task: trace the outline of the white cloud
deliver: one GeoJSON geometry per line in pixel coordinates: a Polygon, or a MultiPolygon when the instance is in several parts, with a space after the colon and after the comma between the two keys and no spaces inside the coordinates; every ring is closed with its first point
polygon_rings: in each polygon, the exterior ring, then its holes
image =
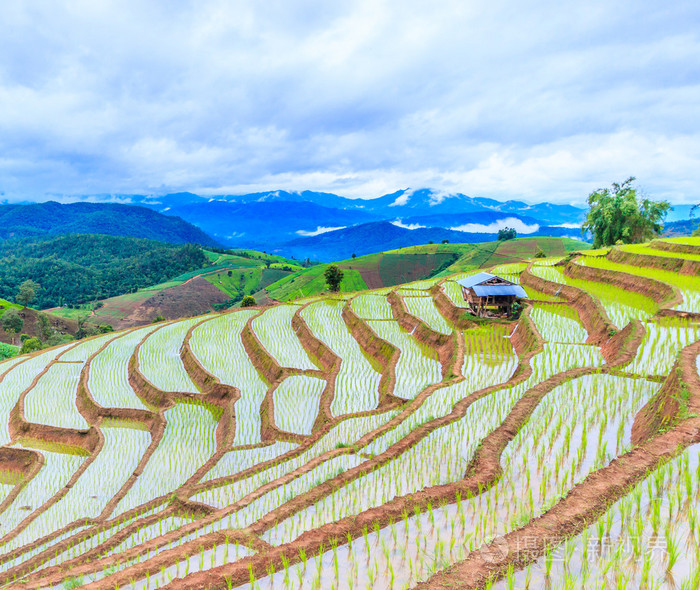
{"type": "Polygon", "coordinates": [[[697,33],[700,4],[686,0],[660,5],[646,0],[594,1],[557,6],[541,0],[526,3],[398,0],[333,3],[310,0],[264,4],[246,1],[205,0],[169,6],[149,0],[106,3],[79,0],[69,3],[40,1],[6,3],[0,40],[0,192],[10,199],[42,198],[50,194],[157,194],[184,189],[212,196],[219,194],[314,189],[365,199],[391,193],[404,186],[435,188],[435,202],[459,191],[474,196],[583,203],[589,191],[634,174],[650,196],[691,203],[700,192],[700,117],[696,116],[700,95],[696,66],[700,43],[697,33]]]}
{"type": "Polygon", "coordinates": [[[415,192],[413,189],[407,189],[400,194],[389,206],[392,207],[401,206],[405,206],[409,202],[410,198],[415,192]]]}
{"type": "Polygon", "coordinates": [[[391,222],[393,225],[404,229],[413,230],[420,229],[426,227],[426,226],[419,224],[416,223],[412,224],[405,224],[399,219],[398,219],[391,222]]]}
{"type": "Polygon", "coordinates": [[[559,227],[571,229],[579,229],[581,228],[581,224],[571,223],[562,223],[564,224],[560,224],[551,226],[552,227],[559,227]]]}
{"type": "Polygon", "coordinates": [[[318,226],[316,230],[312,231],[299,230],[295,232],[301,236],[306,237],[310,237],[319,235],[325,233],[342,229],[343,229],[347,226],[331,227],[318,226]]]}
{"type": "Polygon", "coordinates": [[[489,224],[481,224],[471,223],[453,227],[449,229],[471,233],[495,233],[506,227],[514,228],[520,234],[528,234],[536,232],[539,228],[539,224],[527,224],[516,218],[508,217],[489,224]]]}
{"type": "Polygon", "coordinates": [[[453,195],[451,195],[443,191],[436,190],[432,190],[430,196],[429,205],[432,206],[442,203],[446,199],[453,195]]]}

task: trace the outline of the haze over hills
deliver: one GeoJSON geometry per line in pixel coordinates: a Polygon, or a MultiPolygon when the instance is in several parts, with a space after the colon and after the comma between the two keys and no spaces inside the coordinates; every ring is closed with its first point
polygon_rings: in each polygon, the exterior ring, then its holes
{"type": "MultiPolygon", "coordinates": [[[[280,250],[297,259],[311,257],[324,262],[341,259],[349,258],[354,254],[358,256],[369,254],[379,251],[376,245],[381,244],[383,249],[388,250],[423,244],[440,243],[446,240],[451,243],[476,243],[493,241],[498,235],[494,232],[471,233],[436,227],[421,227],[414,229],[408,229],[386,221],[380,221],[336,230],[314,236],[299,238],[282,245],[280,250]]],[[[543,236],[566,237],[581,240],[580,231],[561,227],[538,226],[538,230],[527,235],[527,237],[538,237],[543,236]]]]}
{"type": "MultiPolygon", "coordinates": [[[[352,199],[329,193],[309,191],[274,191],[206,197],[189,192],[160,195],[100,195],[69,197],[73,202],[63,205],[53,202],[0,206],[0,238],[77,233],[96,233],[153,239],[173,243],[193,242],[207,246],[221,245],[234,248],[249,248],[298,258],[325,261],[431,242],[480,242],[494,240],[500,227],[514,227],[520,236],[554,236],[581,239],[580,226],[585,217],[586,210],[570,205],[545,202],[530,204],[518,200],[501,201],[459,193],[449,194],[425,188],[400,190],[374,199],[352,199]]],[[[688,235],[697,225],[697,220],[687,220],[691,207],[680,204],[668,217],[667,234],[688,235]]]]}
{"type": "MultiPolygon", "coordinates": [[[[460,193],[447,194],[429,189],[405,189],[373,199],[350,199],[334,194],[309,191],[293,192],[281,190],[240,195],[228,195],[209,198],[186,192],[160,196],[136,195],[101,195],[81,198],[101,201],[117,201],[149,208],[168,216],[177,216],[200,228],[218,242],[230,247],[248,247],[286,254],[287,247],[305,257],[328,259],[329,253],[313,251],[317,244],[327,243],[329,239],[347,240],[347,234],[335,234],[324,240],[298,241],[375,222],[392,223],[403,232],[430,229],[403,240],[407,243],[423,243],[432,239],[459,239],[465,241],[492,240],[500,227],[514,227],[522,235],[576,235],[585,214],[585,210],[573,206],[548,203],[530,204],[515,200],[503,202],[485,198],[474,198],[460,193]],[[458,236],[448,232],[461,232],[468,235],[458,236]]],[[[375,234],[369,233],[363,240],[363,251],[381,251],[389,247],[382,241],[387,228],[375,234]]],[[[357,248],[349,244],[348,256],[357,248]]]]}

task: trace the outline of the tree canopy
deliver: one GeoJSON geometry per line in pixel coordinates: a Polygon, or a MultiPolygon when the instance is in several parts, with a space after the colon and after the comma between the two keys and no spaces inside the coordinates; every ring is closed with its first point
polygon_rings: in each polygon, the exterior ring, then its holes
{"type": "Polygon", "coordinates": [[[332,292],[338,292],[344,275],[343,271],[336,265],[329,265],[324,272],[324,276],[329,289],[332,292]]]}
{"type": "Polygon", "coordinates": [[[514,239],[517,237],[517,231],[513,228],[507,227],[498,230],[498,241],[504,241],[514,239]]]}
{"type": "Polygon", "coordinates": [[[40,286],[34,281],[29,279],[22,282],[20,286],[17,294],[15,297],[16,302],[22,304],[25,308],[36,298],[36,294],[40,286]]]}
{"type": "Polygon", "coordinates": [[[95,235],[70,235],[45,238],[0,241],[0,298],[13,299],[25,305],[29,304],[40,309],[66,305],[76,305],[127,293],[171,279],[177,276],[209,265],[209,261],[200,247],[191,245],[174,245],[140,239],[95,235]],[[26,303],[17,296],[28,279],[41,285],[41,289],[35,290],[35,297],[26,303]]]}
{"type": "Polygon", "coordinates": [[[633,185],[636,177],[630,177],[621,184],[613,183],[611,188],[598,189],[590,194],[588,198],[589,209],[586,220],[582,227],[582,232],[591,231],[594,237],[593,247],[596,248],[614,245],[618,242],[627,243],[636,243],[646,241],[661,233],[663,227],[662,222],[671,206],[667,201],[654,201],[639,197],[633,185]]]}

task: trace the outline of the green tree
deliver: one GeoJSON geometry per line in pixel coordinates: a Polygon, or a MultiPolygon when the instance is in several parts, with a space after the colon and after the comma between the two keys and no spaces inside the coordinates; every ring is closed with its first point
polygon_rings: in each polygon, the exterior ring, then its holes
{"type": "Polygon", "coordinates": [[[15,342],[15,337],[22,329],[24,325],[24,321],[18,312],[15,308],[9,308],[2,316],[2,327],[5,332],[12,335],[13,345],[15,342]]]}
{"type": "Polygon", "coordinates": [[[545,252],[540,248],[539,248],[534,257],[537,259],[539,259],[546,258],[547,256],[545,252]]]}
{"type": "Polygon", "coordinates": [[[671,206],[667,201],[654,201],[644,198],[640,199],[637,194],[637,189],[632,186],[636,177],[630,177],[621,184],[613,183],[612,188],[598,189],[590,194],[588,198],[589,209],[586,220],[582,227],[582,233],[592,231],[594,238],[593,248],[597,248],[614,245],[618,242],[627,243],[635,243],[647,241],[662,232],[662,222],[671,206]]]}
{"type": "Polygon", "coordinates": [[[43,344],[41,340],[36,337],[31,337],[24,341],[20,350],[20,354],[24,354],[34,352],[43,348],[43,344]]]}
{"type": "Polygon", "coordinates": [[[250,295],[246,295],[243,299],[241,303],[241,307],[251,307],[257,305],[257,303],[254,297],[250,295]]]}
{"type": "Polygon", "coordinates": [[[18,303],[22,304],[25,309],[36,297],[36,294],[39,288],[39,284],[32,280],[24,280],[21,284],[15,298],[18,303]]]}
{"type": "Polygon", "coordinates": [[[514,228],[506,227],[498,230],[498,241],[505,241],[517,238],[517,232],[514,228]]]}
{"type": "Polygon", "coordinates": [[[340,285],[342,281],[344,274],[342,270],[338,266],[333,264],[327,267],[324,272],[324,276],[329,289],[332,292],[338,292],[340,289],[340,285]]]}

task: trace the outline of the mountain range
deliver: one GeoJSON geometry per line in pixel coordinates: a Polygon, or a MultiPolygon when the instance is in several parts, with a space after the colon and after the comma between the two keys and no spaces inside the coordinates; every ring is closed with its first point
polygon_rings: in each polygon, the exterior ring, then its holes
{"type": "MultiPolygon", "coordinates": [[[[374,199],[351,199],[330,193],[309,191],[293,192],[282,190],[235,195],[205,197],[188,192],[161,195],[97,195],[68,198],[68,205],[54,202],[0,205],[0,239],[72,233],[91,233],[145,238],[177,244],[190,242],[208,246],[247,248],[304,259],[327,261],[428,242],[479,242],[495,240],[500,227],[514,227],[520,236],[554,236],[581,239],[580,226],[585,218],[586,210],[571,205],[546,202],[531,204],[516,200],[502,201],[457,193],[451,194],[425,188],[400,190],[374,199]]],[[[691,206],[679,205],[668,218],[668,229],[681,234],[696,223],[674,220],[687,218],[691,206]]]]}
{"type": "Polygon", "coordinates": [[[177,217],[164,215],[145,207],[121,204],[82,202],[63,204],[52,201],[39,203],[0,205],[0,239],[16,239],[69,234],[96,234],[142,238],[173,244],[195,243],[208,246],[219,246],[218,242],[201,229],[177,217]]]}
{"type": "Polygon", "coordinates": [[[493,240],[502,226],[514,227],[520,235],[546,235],[580,237],[579,227],[585,216],[585,210],[573,206],[548,203],[528,204],[521,201],[498,201],[491,199],[470,197],[461,193],[447,194],[427,189],[405,189],[373,199],[351,199],[329,193],[276,191],[206,198],[190,193],[178,193],[157,197],[140,195],[122,196],[132,203],[151,208],[163,214],[177,216],[199,227],[219,242],[230,247],[246,247],[302,258],[310,258],[325,261],[384,250],[389,247],[446,240],[468,242],[493,240]]]}

